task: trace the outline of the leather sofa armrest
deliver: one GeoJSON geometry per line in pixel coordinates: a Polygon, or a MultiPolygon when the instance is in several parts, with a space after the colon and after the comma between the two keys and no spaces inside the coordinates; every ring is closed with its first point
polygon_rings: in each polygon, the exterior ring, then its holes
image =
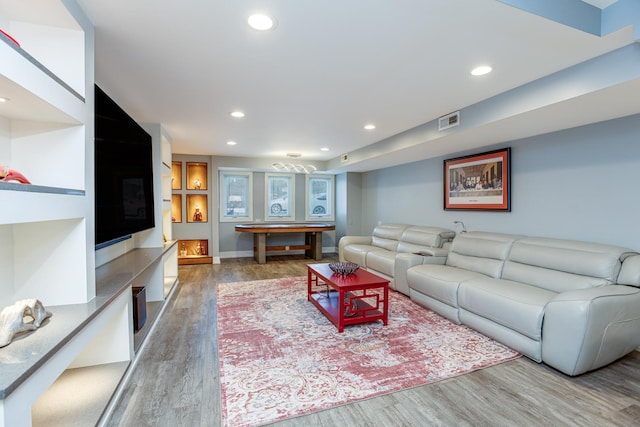
{"type": "Polygon", "coordinates": [[[372,236],[343,236],[339,241],[339,259],[341,263],[345,261],[343,254],[343,248],[350,244],[359,244],[370,245],[372,242],[372,236]]]}
{"type": "Polygon", "coordinates": [[[450,250],[441,248],[437,248],[433,247],[435,248],[426,248],[421,250],[416,253],[425,257],[442,257],[446,258],[450,250]]]}
{"type": "MultiPolygon", "coordinates": [[[[398,253],[395,258],[394,271],[394,281],[396,290],[408,296],[410,291],[409,288],[407,276],[407,270],[412,267],[423,264],[445,264],[447,251],[444,251],[444,255],[432,256],[424,255],[420,255],[412,253],[398,253]]],[[[441,250],[437,248],[434,248],[434,254],[441,254],[441,250]]]]}
{"type": "Polygon", "coordinates": [[[604,366],[633,351],[640,343],[640,289],[627,286],[611,285],[561,293],[547,304],[544,315],[542,339],[542,358],[543,362],[571,376],[577,375],[604,366]]]}
{"type": "Polygon", "coordinates": [[[423,264],[423,260],[425,257],[421,255],[410,253],[399,253],[395,256],[394,271],[394,281],[396,290],[408,296],[409,294],[409,287],[407,279],[407,270],[414,266],[423,264]]]}

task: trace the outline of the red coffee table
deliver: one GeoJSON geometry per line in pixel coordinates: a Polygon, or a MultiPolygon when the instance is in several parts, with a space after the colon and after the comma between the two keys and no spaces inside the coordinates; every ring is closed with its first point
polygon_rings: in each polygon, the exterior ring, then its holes
{"type": "Polygon", "coordinates": [[[338,275],[331,270],[328,263],[323,264],[308,264],[308,299],[337,327],[339,332],[343,332],[345,326],[378,320],[382,320],[385,326],[388,321],[388,281],[363,269],[359,269],[352,275],[338,275]]]}

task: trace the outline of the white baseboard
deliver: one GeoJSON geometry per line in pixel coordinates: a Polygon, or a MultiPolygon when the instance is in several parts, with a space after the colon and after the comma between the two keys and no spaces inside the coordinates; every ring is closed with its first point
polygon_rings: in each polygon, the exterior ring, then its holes
{"type": "Polygon", "coordinates": [[[225,252],[220,252],[220,258],[223,259],[232,258],[236,258],[253,257],[253,251],[229,251],[225,252]]]}

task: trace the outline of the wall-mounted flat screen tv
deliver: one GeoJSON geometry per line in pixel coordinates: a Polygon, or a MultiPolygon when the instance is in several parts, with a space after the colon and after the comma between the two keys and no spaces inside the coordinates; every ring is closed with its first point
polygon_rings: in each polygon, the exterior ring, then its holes
{"type": "Polygon", "coordinates": [[[102,90],[96,84],[95,89],[95,242],[97,247],[108,245],[108,243],[154,227],[154,211],[152,141],[151,136],[140,126],[102,90]]]}

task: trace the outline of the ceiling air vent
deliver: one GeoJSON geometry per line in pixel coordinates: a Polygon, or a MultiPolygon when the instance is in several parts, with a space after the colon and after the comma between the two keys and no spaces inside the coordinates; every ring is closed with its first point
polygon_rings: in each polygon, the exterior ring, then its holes
{"type": "Polygon", "coordinates": [[[442,131],[455,126],[459,125],[460,119],[460,112],[456,110],[456,112],[443,116],[438,119],[438,131],[442,131]]]}

